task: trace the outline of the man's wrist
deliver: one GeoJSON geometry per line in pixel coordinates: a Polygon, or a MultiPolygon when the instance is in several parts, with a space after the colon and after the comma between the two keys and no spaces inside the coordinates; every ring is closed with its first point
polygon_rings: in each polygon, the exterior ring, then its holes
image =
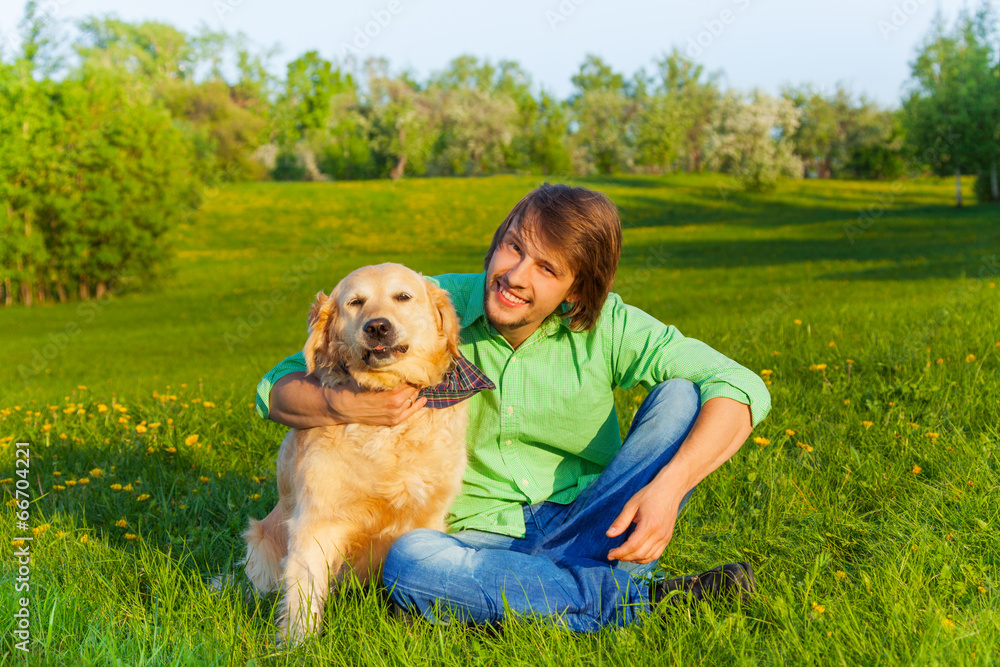
{"type": "Polygon", "coordinates": [[[326,407],[326,415],[336,423],[344,423],[343,416],[339,409],[340,392],[343,391],[343,388],[336,388],[325,385],[321,385],[322,393],[326,407]]]}

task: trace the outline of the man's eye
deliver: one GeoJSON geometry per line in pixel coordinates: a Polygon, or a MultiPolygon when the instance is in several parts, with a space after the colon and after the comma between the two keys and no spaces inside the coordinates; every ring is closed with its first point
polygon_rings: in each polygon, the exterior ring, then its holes
{"type": "Polygon", "coordinates": [[[520,253],[520,249],[518,245],[514,242],[510,242],[510,247],[516,252],[520,253]]]}
{"type": "Polygon", "coordinates": [[[395,296],[394,299],[401,302],[410,300],[412,298],[410,294],[404,293],[400,293],[395,296]]]}

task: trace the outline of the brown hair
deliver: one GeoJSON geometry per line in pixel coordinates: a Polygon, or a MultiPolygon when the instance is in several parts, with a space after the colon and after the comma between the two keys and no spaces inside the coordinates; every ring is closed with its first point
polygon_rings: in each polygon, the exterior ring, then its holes
{"type": "Polygon", "coordinates": [[[576,275],[571,292],[576,294],[577,300],[563,316],[570,319],[570,328],[579,331],[590,330],[596,323],[608,294],[612,287],[621,253],[622,233],[618,210],[612,201],[602,193],[579,187],[545,183],[525,196],[511,211],[495,233],[483,265],[487,270],[495,252],[500,245],[508,229],[513,225],[540,239],[544,246],[556,253],[576,275]]]}

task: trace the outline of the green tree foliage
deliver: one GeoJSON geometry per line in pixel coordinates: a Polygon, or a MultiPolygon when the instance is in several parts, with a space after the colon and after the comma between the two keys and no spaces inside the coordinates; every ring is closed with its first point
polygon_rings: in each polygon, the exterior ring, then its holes
{"type": "Polygon", "coordinates": [[[577,130],[573,133],[573,143],[578,152],[581,170],[603,173],[631,169],[633,162],[632,152],[635,141],[633,122],[637,110],[631,87],[622,74],[616,72],[599,57],[591,54],[586,57],[578,72],[571,80],[576,90],[569,100],[577,130]]]}
{"type": "Polygon", "coordinates": [[[913,153],[939,175],[954,173],[956,185],[956,206],[962,206],[961,175],[993,170],[998,158],[998,140],[1000,121],[1000,85],[997,72],[997,34],[995,18],[988,3],[983,3],[976,13],[962,12],[953,28],[948,30],[940,13],[911,66],[911,90],[903,105],[907,141],[913,153]]]}
{"type": "Polygon", "coordinates": [[[883,109],[863,96],[857,102],[849,91],[839,85],[831,95],[825,95],[808,84],[800,87],[788,87],[783,90],[782,96],[793,103],[800,113],[800,124],[791,137],[797,155],[803,161],[804,175],[822,178],[867,178],[884,179],[898,177],[902,170],[902,161],[899,155],[902,140],[900,128],[895,113],[883,109]]]}
{"type": "Polygon", "coordinates": [[[781,178],[801,176],[802,170],[801,160],[794,155],[791,137],[799,124],[799,112],[790,101],[756,91],[747,97],[732,93],[725,96],[717,108],[707,142],[711,168],[736,175],[748,191],[760,192],[773,189],[781,178]]]}
{"type": "Polygon", "coordinates": [[[188,212],[195,202],[189,144],[164,109],[135,101],[128,87],[108,72],[94,72],[86,78],[34,81],[23,64],[0,66],[0,115],[4,126],[0,136],[0,205],[3,211],[2,283],[7,303],[18,300],[26,304],[56,298],[66,301],[74,292],[84,298],[103,293],[112,284],[138,285],[151,281],[162,271],[167,254],[161,240],[162,235],[188,212]]]}

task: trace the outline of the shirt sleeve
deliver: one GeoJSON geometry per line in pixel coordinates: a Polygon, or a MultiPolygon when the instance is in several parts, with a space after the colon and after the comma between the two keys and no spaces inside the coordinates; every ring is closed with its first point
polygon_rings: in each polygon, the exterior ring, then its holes
{"type": "Polygon", "coordinates": [[[700,341],[685,337],[673,326],[668,326],[641,310],[623,303],[618,295],[612,293],[609,297],[612,319],[612,373],[616,385],[628,389],[640,384],[648,389],[671,378],[686,378],[700,386],[702,404],[715,397],[726,397],[750,405],[753,427],[757,426],[769,413],[771,406],[770,395],[761,377],[700,341]]]}
{"type": "Polygon", "coordinates": [[[256,409],[259,416],[266,420],[269,416],[269,400],[272,387],[280,378],[290,373],[300,371],[306,371],[307,367],[303,352],[299,351],[281,361],[262,378],[257,386],[256,399],[256,409]]]}

